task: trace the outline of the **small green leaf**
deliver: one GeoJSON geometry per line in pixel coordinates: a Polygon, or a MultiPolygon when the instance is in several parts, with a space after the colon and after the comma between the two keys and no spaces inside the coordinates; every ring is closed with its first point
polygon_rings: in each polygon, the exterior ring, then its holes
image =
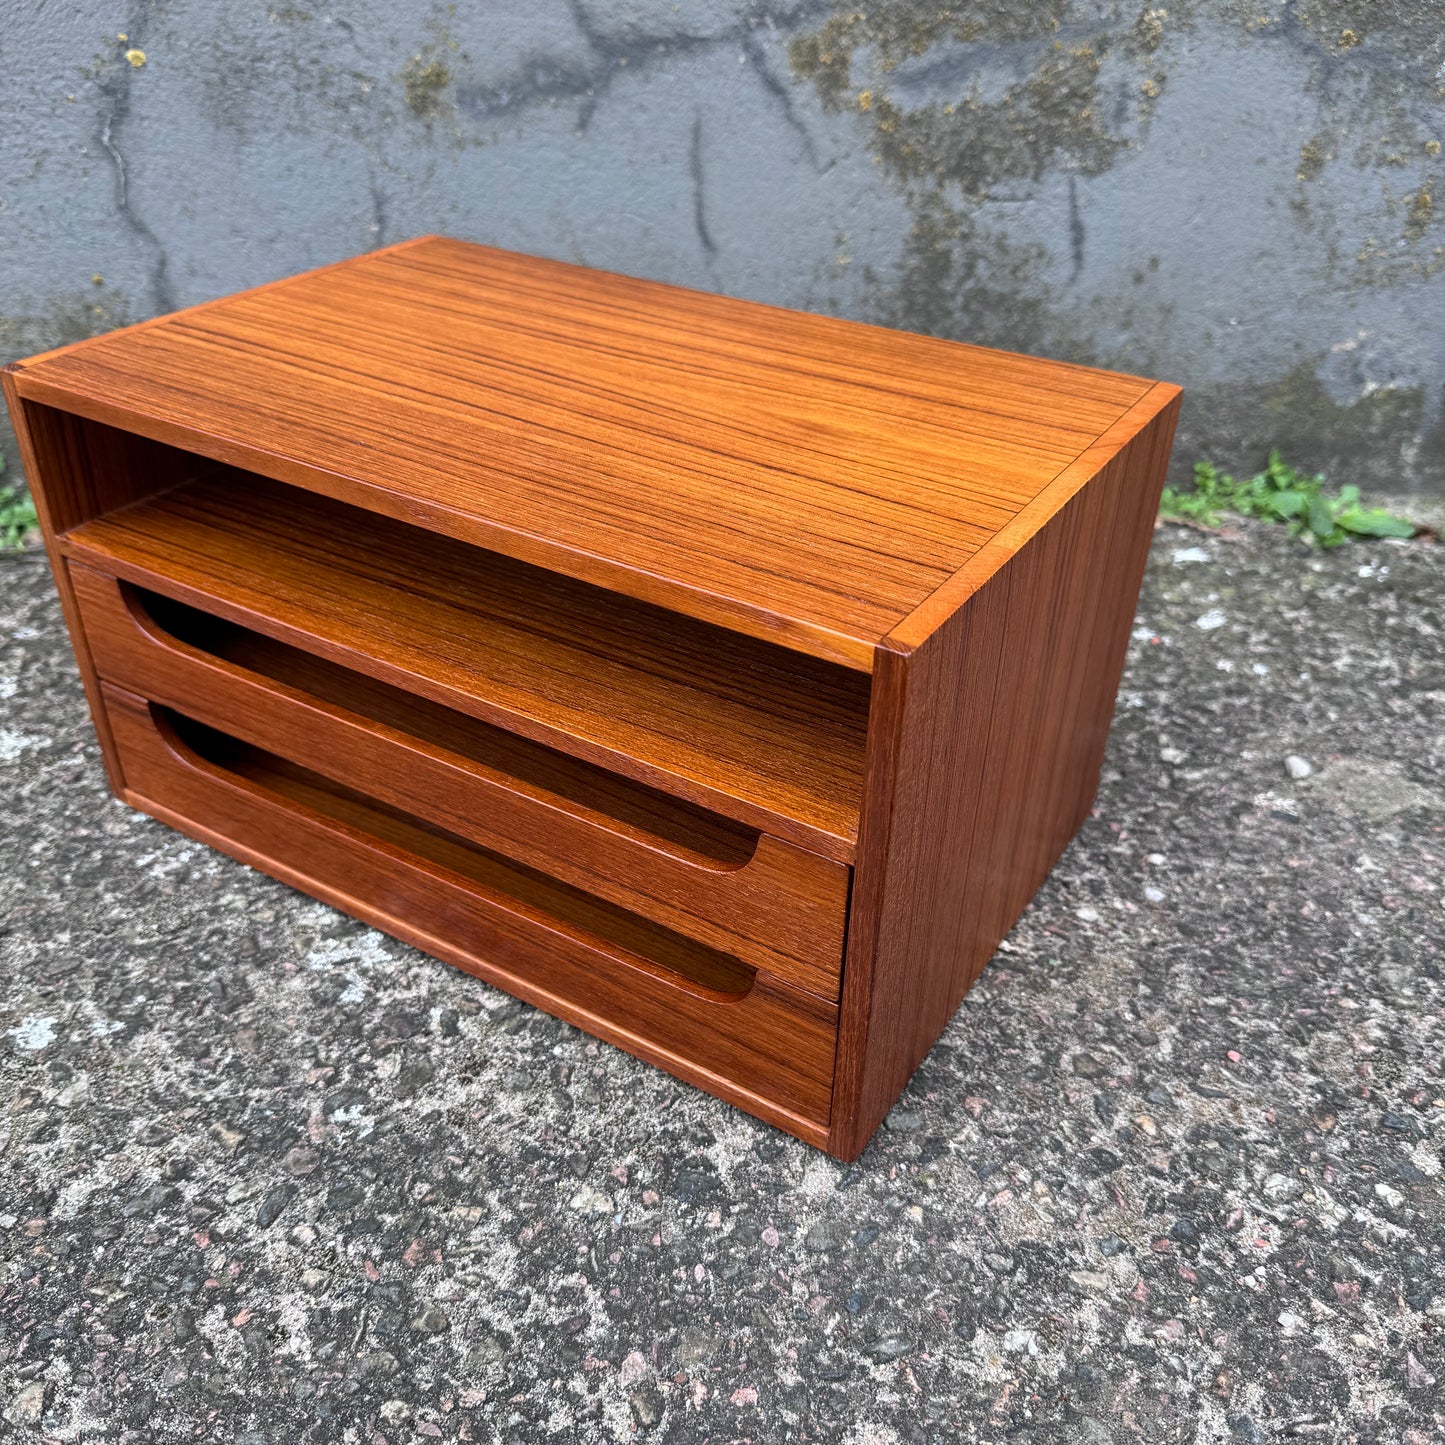
{"type": "Polygon", "coordinates": [[[1368,509],[1353,507],[1342,511],[1337,520],[1340,526],[1350,532],[1362,536],[1406,538],[1413,536],[1416,530],[1414,525],[1381,509],[1368,509]]]}
{"type": "Polygon", "coordinates": [[[27,495],[17,497],[14,487],[2,487],[0,491],[0,550],[20,550],[29,532],[39,524],[32,499],[27,495]]]}
{"type": "Polygon", "coordinates": [[[1308,527],[1317,540],[1323,542],[1336,531],[1335,519],[1327,505],[1321,497],[1315,497],[1310,500],[1308,508],[1308,527]]]}
{"type": "Polygon", "coordinates": [[[1309,500],[1301,491],[1281,491],[1274,496],[1271,503],[1273,511],[1282,518],[1296,517],[1305,510],[1309,500]]]}

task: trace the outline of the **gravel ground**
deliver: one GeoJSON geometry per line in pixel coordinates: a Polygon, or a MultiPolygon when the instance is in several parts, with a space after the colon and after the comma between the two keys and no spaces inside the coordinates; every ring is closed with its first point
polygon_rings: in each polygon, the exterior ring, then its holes
{"type": "Polygon", "coordinates": [[[0,1433],[6,1440],[115,1441],[709,1441],[1437,1441],[1445,1430],[1445,774],[1445,547],[1370,542],[1322,556],[1263,528],[1223,538],[1167,526],[1158,533],[1097,810],[858,1164],[846,1168],[631,1059],[140,817],[108,798],[47,572],[38,556],[0,559],[0,753],[7,817],[0,874],[0,1433]]]}

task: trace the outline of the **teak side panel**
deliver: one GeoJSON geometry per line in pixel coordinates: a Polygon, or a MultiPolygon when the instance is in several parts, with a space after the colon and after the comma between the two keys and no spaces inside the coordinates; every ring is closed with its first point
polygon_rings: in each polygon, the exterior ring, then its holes
{"type": "Polygon", "coordinates": [[[59,548],[58,538],[67,530],[101,513],[123,507],[178,480],[164,448],[114,428],[85,423],[70,415],[23,399],[18,391],[19,364],[0,367],[0,378],[21,455],[21,461],[40,526],[109,779],[116,791],[123,785],[118,757],[100,697],[98,676],[92,659],[73,590],[59,548]]]}
{"type": "Polygon", "coordinates": [[[857,1156],[1084,818],[1097,783],[1178,409],[1177,394],[990,578],[911,652],[881,651],[874,675],[872,735],[850,926],[829,1152],[846,1160],[857,1156]]]}

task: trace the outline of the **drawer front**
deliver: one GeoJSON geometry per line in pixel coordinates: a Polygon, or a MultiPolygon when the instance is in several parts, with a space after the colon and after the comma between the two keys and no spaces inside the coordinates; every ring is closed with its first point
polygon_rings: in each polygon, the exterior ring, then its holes
{"type": "Polygon", "coordinates": [[[97,670],[113,683],[317,772],[742,960],[777,979],[832,1001],[838,1000],[851,869],[792,844],[708,817],[676,802],[520,739],[507,739],[482,723],[189,609],[171,609],[214,628],[216,640],[204,647],[169,631],[151,598],[106,573],[72,562],[69,569],[97,670]],[[551,776],[518,777],[476,747],[482,737],[494,748],[529,749],[528,763],[542,756],[551,776]],[[579,779],[605,796],[584,801],[544,785],[554,779],[564,788],[579,779]],[[605,811],[607,789],[622,806],[605,811]]]}
{"type": "Polygon", "coordinates": [[[823,1000],[681,941],[633,936],[603,920],[613,937],[589,930],[585,904],[551,912],[533,895],[510,895],[469,864],[465,842],[443,839],[387,810],[317,788],[313,776],[231,739],[221,760],[185,731],[195,726],[170,711],[109,684],[101,687],[115,739],[128,802],[235,857],[353,914],[822,1147],[826,1143],[838,1011],[823,1000]]]}

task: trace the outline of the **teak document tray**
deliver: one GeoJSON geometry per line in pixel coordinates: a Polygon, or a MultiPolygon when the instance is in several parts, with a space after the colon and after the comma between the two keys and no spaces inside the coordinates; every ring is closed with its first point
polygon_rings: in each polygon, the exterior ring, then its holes
{"type": "Polygon", "coordinates": [[[131,805],[575,1023],[846,1160],[861,1149],[1091,806],[1177,412],[1177,387],[731,300],[444,239],[424,238],[14,364],[4,384],[113,788],[131,805]]]}

